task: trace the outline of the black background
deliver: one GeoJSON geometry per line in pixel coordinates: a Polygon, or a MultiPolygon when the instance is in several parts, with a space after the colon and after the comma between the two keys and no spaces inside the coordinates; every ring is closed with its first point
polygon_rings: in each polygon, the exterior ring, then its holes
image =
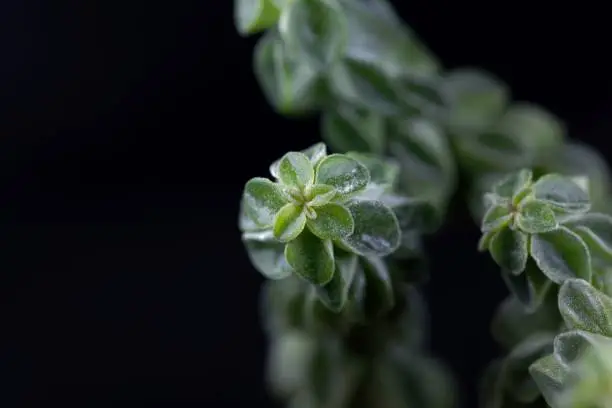
{"type": "MultiPolygon", "coordinates": [[[[108,407],[272,406],[263,389],[264,340],[257,316],[258,288],[263,279],[249,265],[236,228],[237,205],[243,184],[249,177],[266,174],[268,164],[287,150],[304,148],[319,140],[316,122],[283,119],[267,106],[251,72],[251,54],[256,38],[242,39],[234,31],[230,0],[39,2],[7,0],[0,3],[0,266],[0,392],[0,403],[4,408],[57,406],[108,407]]],[[[605,3],[489,2],[395,1],[402,16],[449,68],[474,65],[490,70],[512,86],[516,99],[539,103],[566,120],[572,136],[593,143],[608,156],[612,106],[611,64],[608,58],[610,33],[605,3]]],[[[464,406],[474,406],[475,386],[481,369],[497,352],[487,329],[494,308],[507,292],[489,258],[474,251],[479,233],[461,206],[452,209],[447,228],[428,245],[433,258],[432,280],[426,289],[433,317],[432,349],[447,361],[459,378],[464,406]]]]}

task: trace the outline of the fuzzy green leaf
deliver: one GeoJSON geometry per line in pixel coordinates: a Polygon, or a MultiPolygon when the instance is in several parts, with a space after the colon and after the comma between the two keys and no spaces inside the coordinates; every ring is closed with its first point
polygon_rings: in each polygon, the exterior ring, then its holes
{"type": "Polygon", "coordinates": [[[294,239],[303,231],[306,224],[306,216],[301,205],[297,205],[289,203],[280,209],[275,218],[273,231],[276,239],[282,242],[288,242],[294,239]]]}
{"type": "Polygon", "coordinates": [[[490,251],[491,255],[497,264],[503,269],[515,275],[519,274],[525,270],[528,257],[528,236],[521,232],[506,227],[499,230],[490,242],[490,251]]]}
{"type": "Polygon", "coordinates": [[[278,171],[279,180],[286,186],[302,189],[306,186],[312,184],[314,177],[314,169],[309,159],[305,154],[298,152],[290,152],[284,155],[279,164],[278,171]]]}
{"type": "Polygon", "coordinates": [[[586,281],[579,279],[568,279],[561,287],[559,294],[559,309],[567,326],[571,329],[577,329],[610,337],[612,337],[612,299],[594,288],[586,281]]]}
{"type": "Polygon", "coordinates": [[[355,225],[354,233],[340,241],[353,252],[360,255],[383,256],[389,255],[399,247],[400,243],[401,234],[398,221],[393,211],[383,204],[377,201],[355,201],[348,204],[347,206],[353,217],[355,225]]]}
{"type": "Polygon", "coordinates": [[[318,207],[324,205],[328,203],[334,199],[336,195],[336,190],[332,186],[321,184],[314,184],[311,188],[307,190],[306,194],[309,206],[314,207],[318,207]]]}
{"type": "Polygon", "coordinates": [[[244,243],[247,250],[248,256],[255,269],[267,278],[275,280],[279,279],[283,279],[291,275],[292,269],[286,262],[283,252],[283,245],[275,242],[263,242],[255,240],[244,239],[244,243]]]}
{"type": "Polygon", "coordinates": [[[510,210],[509,205],[505,204],[498,204],[490,207],[485,214],[482,221],[481,231],[484,233],[492,231],[497,231],[504,227],[508,225],[512,217],[510,210]]]}
{"type": "Polygon", "coordinates": [[[370,176],[367,168],[356,160],[345,155],[337,154],[332,154],[321,160],[316,169],[316,183],[329,185],[335,188],[338,194],[346,197],[365,189],[370,180],[370,176]]]}
{"type": "Polygon", "coordinates": [[[556,359],[554,355],[548,355],[534,362],[529,368],[529,372],[540,390],[547,404],[551,406],[557,406],[558,400],[560,395],[563,391],[565,382],[567,381],[567,368],[556,359]]]}
{"type": "Polygon", "coordinates": [[[496,230],[490,230],[490,231],[483,233],[478,243],[478,251],[481,252],[489,251],[492,238],[496,235],[498,231],[496,230]]]}
{"type": "MultiPolygon", "coordinates": [[[[323,143],[316,143],[308,148],[300,151],[302,152],[299,152],[307,156],[311,163],[313,168],[319,163],[321,159],[327,155],[327,146],[323,143]]],[[[279,179],[279,168],[282,160],[285,156],[282,158],[277,160],[271,164],[269,169],[270,173],[274,178],[279,179]]]]}
{"type": "Polygon", "coordinates": [[[516,219],[516,223],[519,229],[526,233],[531,234],[543,233],[552,231],[559,227],[553,211],[545,202],[537,200],[529,200],[522,203],[519,208],[519,212],[516,219]]]}
{"type": "Polygon", "coordinates": [[[496,183],[493,187],[493,191],[500,196],[508,199],[512,199],[520,192],[531,184],[533,176],[532,170],[523,169],[521,170],[510,174],[496,183]]]}
{"type": "Polygon", "coordinates": [[[267,228],[273,225],[275,215],[287,202],[281,191],[280,186],[265,178],[253,178],[246,183],[243,198],[245,207],[244,208],[246,214],[258,227],[267,228]]]}
{"type": "Polygon", "coordinates": [[[553,231],[545,233],[533,235],[531,241],[530,254],[540,269],[549,279],[558,284],[562,284],[566,279],[577,278],[581,278],[590,281],[592,274],[591,258],[586,245],[579,236],[565,227],[561,226],[553,231]]]}
{"type": "Polygon", "coordinates": [[[562,212],[569,213],[582,213],[587,212],[590,208],[590,203],[588,193],[570,179],[556,174],[550,174],[542,177],[535,182],[534,187],[535,197],[545,202],[555,209],[562,212]]]}
{"type": "Polygon", "coordinates": [[[336,240],[344,238],[352,234],[355,228],[354,220],[349,210],[340,204],[332,203],[328,203],[315,209],[316,217],[308,220],[307,224],[313,234],[322,239],[329,239],[336,240]]]}
{"type": "Polygon", "coordinates": [[[306,63],[319,70],[325,69],[343,57],[345,51],[347,39],[347,24],[346,19],[336,0],[292,0],[284,7],[279,22],[279,31],[288,48],[298,55],[300,60],[306,61],[306,63]]]}
{"type": "Polygon", "coordinates": [[[330,85],[333,91],[340,99],[348,102],[358,107],[366,109],[382,115],[395,115],[401,113],[401,108],[400,99],[395,85],[388,75],[373,64],[362,61],[348,59],[339,64],[335,65],[331,70],[330,85]]]}
{"type": "Polygon", "coordinates": [[[349,290],[358,268],[358,259],[356,255],[352,254],[340,257],[336,257],[336,270],[331,281],[325,285],[316,287],[317,293],[319,298],[327,308],[335,312],[341,311],[344,307],[347,301],[349,290]]]}
{"type": "Polygon", "coordinates": [[[333,277],[335,266],[333,251],[333,247],[331,241],[320,239],[311,233],[308,229],[304,229],[304,231],[295,239],[289,242],[285,248],[285,255],[287,262],[299,276],[315,285],[326,285],[333,277]]]}
{"type": "Polygon", "coordinates": [[[240,34],[244,36],[262,31],[271,27],[277,22],[280,16],[280,11],[272,0],[235,0],[234,5],[234,19],[236,27],[240,34]]]}
{"type": "Polygon", "coordinates": [[[368,168],[370,176],[370,182],[377,185],[382,186],[386,189],[390,189],[396,185],[399,176],[400,168],[398,163],[396,160],[369,153],[355,152],[351,151],[346,153],[346,155],[360,162],[368,168]]]}
{"type": "Polygon", "coordinates": [[[583,239],[589,248],[593,256],[597,256],[607,261],[612,261],[612,218],[610,215],[598,213],[589,213],[583,215],[579,218],[566,223],[566,226],[571,229],[583,239]]]}
{"type": "Polygon", "coordinates": [[[377,153],[383,153],[385,148],[386,139],[385,130],[385,121],[383,116],[373,112],[350,106],[347,104],[341,104],[333,109],[329,109],[322,113],[321,128],[322,137],[334,150],[343,152],[352,151],[369,151],[377,153]]]}

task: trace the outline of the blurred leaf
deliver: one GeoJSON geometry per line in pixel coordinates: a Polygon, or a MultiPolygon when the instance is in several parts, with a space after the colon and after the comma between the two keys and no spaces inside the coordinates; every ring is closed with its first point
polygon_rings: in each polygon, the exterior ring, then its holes
{"type": "Polygon", "coordinates": [[[498,231],[492,238],[490,244],[490,252],[492,257],[499,266],[512,274],[517,275],[524,271],[529,254],[528,249],[528,245],[529,239],[527,235],[519,231],[506,227],[498,231]]]}
{"type": "Polygon", "coordinates": [[[558,284],[562,284],[564,280],[572,278],[582,278],[590,281],[592,275],[591,258],[586,245],[580,237],[565,227],[561,226],[560,228],[550,232],[540,234],[536,234],[531,237],[531,243],[530,252],[531,256],[535,261],[539,268],[549,279],[558,284]]]}
{"type": "Polygon", "coordinates": [[[370,175],[370,182],[390,189],[396,185],[399,175],[400,170],[399,165],[396,160],[370,153],[363,153],[350,151],[345,154],[357,160],[368,168],[370,175]]]}
{"type": "Polygon", "coordinates": [[[353,151],[382,153],[384,149],[386,141],[385,128],[385,122],[383,117],[376,113],[358,108],[353,107],[347,104],[340,104],[339,106],[324,111],[321,122],[321,130],[323,139],[337,152],[344,152],[353,151]]]}
{"type": "Polygon", "coordinates": [[[518,276],[514,275],[507,271],[502,270],[502,276],[508,288],[523,306],[527,312],[532,312],[538,309],[551,289],[552,283],[538,268],[536,263],[529,259],[526,265],[525,272],[518,276]]]}
{"type": "Polygon", "coordinates": [[[355,229],[353,234],[342,240],[342,244],[349,248],[356,254],[368,256],[385,256],[390,254],[398,248],[400,243],[401,234],[398,221],[393,211],[383,204],[377,201],[354,201],[346,204],[353,217],[355,224],[355,229]]]}
{"type": "Polygon", "coordinates": [[[575,329],[584,330],[591,333],[600,334],[605,336],[612,337],[612,298],[598,291],[587,282],[580,279],[568,279],[561,287],[559,294],[559,309],[567,326],[571,329],[575,329]]]}
{"type": "Polygon", "coordinates": [[[335,265],[334,260],[333,249],[331,241],[325,241],[321,240],[311,233],[308,229],[304,229],[304,231],[295,239],[289,242],[285,248],[285,256],[288,263],[298,275],[315,285],[326,285],[333,277],[335,265]]]}
{"type": "Polygon", "coordinates": [[[358,265],[358,259],[356,255],[351,254],[343,257],[336,257],[335,266],[336,270],[331,281],[324,286],[316,287],[317,293],[320,299],[327,307],[335,312],[338,312],[343,309],[347,301],[348,293],[356,273],[358,265]]]}
{"type": "Polygon", "coordinates": [[[338,61],[344,56],[347,40],[347,22],[338,2],[334,0],[291,0],[283,8],[279,23],[279,30],[281,37],[289,49],[297,55],[299,60],[304,61],[317,70],[325,70],[338,61]]]}
{"type": "Polygon", "coordinates": [[[565,225],[582,238],[587,245],[592,255],[599,257],[609,262],[612,262],[612,217],[606,214],[594,213],[589,213],[583,215],[576,219],[568,222],[565,225]]]}
{"type": "Polygon", "coordinates": [[[275,395],[282,398],[287,398],[299,391],[303,387],[307,380],[309,362],[312,358],[315,344],[315,340],[309,336],[304,332],[294,330],[285,333],[272,341],[270,347],[268,355],[267,372],[267,380],[275,395]]]}
{"type": "Polygon", "coordinates": [[[244,36],[259,32],[271,27],[277,22],[280,16],[280,11],[272,0],[234,0],[234,19],[236,27],[240,34],[244,36]]]}
{"type": "Polygon", "coordinates": [[[284,44],[275,30],[270,30],[259,39],[255,47],[253,63],[256,78],[269,104],[279,113],[285,115],[301,115],[312,112],[318,105],[324,91],[324,85],[318,73],[311,67],[296,60],[288,54],[284,44]]]}
{"type": "Polygon", "coordinates": [[[248,256],[255,269],[267,278],[272,279],[283,279],[291,275],[292,269],[286,261],[283,253],[284,245],[274,242],[265,242],[243,239],[247,252],[248,256]]]}
{"type": "Polygon", "coordinates": [[[395,303],[395,297],[393,289],[393,284],[390,273],[384,261],[377,257],[363,257],[360,258],[366,281],[364,306],[366,314],[370,317],[379,317],[390,311],[393,307],[395,303]]]}

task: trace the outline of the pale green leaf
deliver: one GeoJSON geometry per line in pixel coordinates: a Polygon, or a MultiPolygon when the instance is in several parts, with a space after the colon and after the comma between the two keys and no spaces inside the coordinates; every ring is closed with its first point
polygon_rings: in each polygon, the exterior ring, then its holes
{"type": "Polygon", "coordinates": [[[263,228],[272,227],[276,213],[285,205],[287,201],[282,193],[279,185],[265,178],[253,178],[246,183],[243,198],[245,207],[244,208],[246,215],[259,227],[263,228]]]}
{"type": "MultiPolygon", "coordinates": [[[[327,155],[327,146],[323,143],[317,143],[300,152],[307,156],[311,163],[314,169],[318,163],[321,159],[327,155]]],[[[274,178],[279,179],[279,168],[282,158],[277,160],[271,164],[269,169],[270,173],[274,178]]]]}
{"type": "Polygon", "coordinates": [[[389,255],[397,249],[400,244],[401,234],[398,221],[393,211],[383,204],[376,201],[355,201],[348,204],[347,206],[353,217],[355,225],[353,234],[342,240],[341,243],[351,250],[351,251],[360,255],[383,256],[389,255]]]}
{"type": "Polygon", "coordinates": [[[506,270],[512,274],[517,275],[524,271],[528,257],[528,236],[522,232],[505,227],[498,231],[491,240],[489,249],[493,259],[502,269],[506,270]]]}
{"type": "Polygon", "coordinates": [[[518,215],[516,219],[516,224],[520,230],[526,233],[531,234],[543,233],[552,231],[559,227],[553,211],[546,203],[538,200],[527,200],[520,204],[518,215]]]}
{"type": "Polygon", "coordinates": [[[277,22],[280,16],[280,11],[272,0],[234,0],[234,19],[236,27],[240,34],[244,36],[262,31],[271,27],[277,22]]]}
{"type": "Polygon", "coordinates": [[[286,186],[302,189],[312,183],[314,179],[314,169],[309,159],[305,154],[298,152],[290,152],[284,155],[279,164],[278,171],[279,180],[286,186]]]}
{"type": "Polygon", "coordinates": [[[586,281],[579,279],[568,279],[561,287],[559,294],[559,309],[563,317],[565,322],[570,329],[577,329],[610,337],[612,337],[612,299],[594,288],[586,281]]]}
{"type": "Polygon", "coordinates": [[[490,230],[490,231],[483,233],[478,243],[478,251],[481,252],[489,251],[492,238],[496,235],[498,231],[496,230],[490,230]]]}
{"type": "Polygon", "coordinates": [[[334,199],[336,195],[336,190],[331,186],[323,184],[316,184],[307,189],[305,194],[309,206],[314,207],[318,207],[324,205],[328,203],[334,199]]]}
{"type": "Polygon", "coordinates": [[[296,205],[292,203],[288,203],[278,211],[274,220],[274,226],[273,230],[275,238],[282,242],[288,242],[294,239],[303,231],[306,224],[306,216],[301,205],[296,205]]]}
{"type": "Polygon", "coordinates": [[[539,359],[529,367],[529,371],[532,377],[538,386],[547,404],[554,407],[558,406],[559,397],[563,390],[566,382],[568,373],[566,367],[556,359],[554,355],[549,355],[539,359]]]}
{"type": "Polygon", "coordinates": [[[518,275],[514,275],[507,271],[502,269],[502,277],[508,288],[517,300],[521,303],[524,310],[528,313],[533,313],[541,306],[551,291],[553,282],[546,277],[538,268],[531,258],[527,263],[523,274],[518,275]]]}
{"type": "Polygon", "coordinates": [[[590,208],[590,203],[588,194],[581,188],[567,177],[555,174],[550,174],[542,177],[535,182],[534,187],[535,197],[545,202],[558,211],[570,213],[582,213],[587,212],[590,208]]]}
{"type": "Polygon", "coordinates": [[[345,155],[337,154],[333,154],[326,157],[320,161],[317,167],[315,180],[317,184],[325,184],[334,187],[339,195],[346,197],[365,189],[370,180],[370,176],[367,168],[356,160],[345,155]]]}
{"type": "Polygon", "coordinates": [[[390,273],[384,261],[378,257],[362,257],[361,262],[366,280],[365,296],[364,303],[364,309],[367,316],[373,317],[377,317],[389,312],[393,307],[395,303],[395,296],[393,288],[393,284],[390,273]]]}
{"type": "Polygon", "coordinates": [[[579,236],[565,227],[561,226],[553,231],[545,233],[532,235],[531,241],[530,254],[540,269],[549,279],[558,284],[562,284],[566,279],[579,278],[590,280],[592,275],[591,257],[586,245],[579,236]]]}
{"type": "Polygon", "coordinates": [[[371,183],[382,186],[389,189],[396,185],[399,176],[400,168],[398,162],[393,159],[369,153],[365,153],[350,151],[346,153],[346,155],[358,161],[367,167],[369,171],[371,183]]]}
{"type": "Polygon", "coordinates": [[[344,55],[347,41],[347,24],[345,16],[336,0],[292,0],[283,8],[279,23],[279,31],[288,48],[308,64],[319,70],[325,69],[341,59],[344,55]]]}
{"type": "Polygon", "coordinates": [[[507,226],[512,218],[510,211],[509,205],[505,204],[499,205],[494,205],[489,208],[485,214],[482,221],[481,230],[484,233],[492,231],[497,231],[502,228],[507,226]]]}
{"type": "Polygon", "coordinates": [[[286,278],[292,273],[292,268],[286,262],[283,252],[283,245],[275,242],[263,242],[254,240],[244,239],[244,243],[250,260],[256,270],[269,279],[277,280],[286,278]]]}
{"type": "Polygon", "coordinates": [[[514,172],[502,179],[493,186],[493,191],[500,196],[509,199],[514,199],[515,196],[531,184],[533,176],[532,170],[527,169],[523,169],[519,171],[514,172]]]}
{"type": "Polygon", "coordinates": [[[352,234],[355,228],[354,220],[349,210],[340,204],[333,203],[329,203],[315,208],[316,217],[308,219],[307,224],[313,234],[322,239],[329,239],[336,240],[344,238],[352,234]]]}
{"type": "Polygon", "coordinates": [[[334,272],[335,265],[333,251],[333,247],[331,241],[320,239],[311,233],[308,229],[304,229],[304,231],[295,239],[286,244],[285,251],[285,255],[287,262],[299,276],[315,285],[324,285],[332,279],[334,272]]]}

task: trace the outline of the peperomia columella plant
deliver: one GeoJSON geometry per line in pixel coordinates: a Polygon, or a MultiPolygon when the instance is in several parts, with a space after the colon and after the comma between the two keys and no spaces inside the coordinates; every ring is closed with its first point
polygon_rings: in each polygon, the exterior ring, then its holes
{"type": "Polygon", "coordinates": [[[531,103],[512,101],[509,88],[493,76],[475,68],[445,69],[385,0],[235,0],[235,25],[242,35],[262,34],[254,50],[253,67],[267,101],[277,113],[290,117],[319,117],[323,142],[299,151],[290,152],[271,164],[269,176],[250,179],[245,185],[240,218],[242,238],[253,266],[267,278],[262,297],[262,315],[270,342],[267,376],[271,390],[291,408],[446,408],[457,406],[452,376],[426,349],[426,308],[419,288],[427,276],[427,260],[422,238],[441,229],[452,196],[464,197],[482,234],[475,248],[490,255],[510,293],[498,308],[491,325],[492,334],[505,353],[484,371],[480,400],[482,408],[612,408],[612,230],[610,177],[607,162],[592,148],[569,138],[562,122],[546,110],[531,103]]]}

